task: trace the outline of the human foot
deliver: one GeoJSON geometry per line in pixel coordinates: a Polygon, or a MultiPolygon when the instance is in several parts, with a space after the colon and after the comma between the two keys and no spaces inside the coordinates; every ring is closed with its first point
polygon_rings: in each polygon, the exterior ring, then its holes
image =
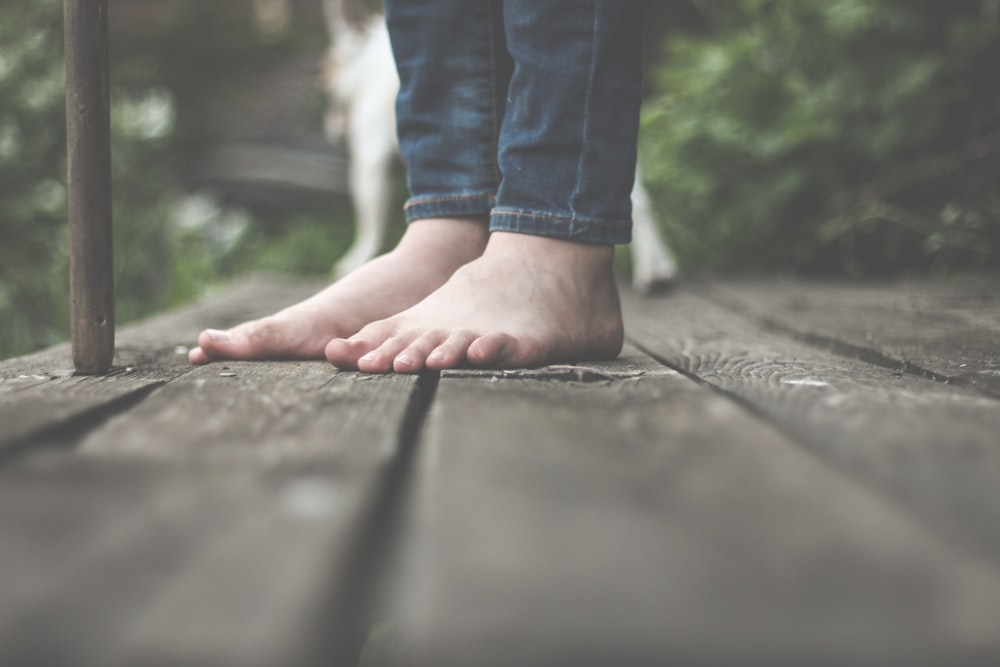
{"type": "Polygon", "coordinates": [[[462,267],[439,289],[418,304],[387,319],[369,324],[349,338],[335,338],[326,347],[326,358],[338,367],[376,373],[395,371],[408,373],[453,368],[462,365],[499,368],[530,367],[565,361],[614,358],[620,351],[623,340],[623,327],[619,300],[611,268],[613,248],[515,233],[494,232],[482,256],[462,267]]]}
{"type": "Polygon", "coordinates": [[[420,220],[410,223],[402,239],[394,250],[373,260],[311,297],[270,316],[241,324],[226,331],[208,329],[200,333],[197,346],[189,352],[190,363],[201,364],[224,359],[322,359],[325,345],[332,339],[352,335],[368,323],[393,315],[415,304],[439,287],[461,266],[482,254],[487,240],[486,226],[482,220],[452,218],[420,220]]]}

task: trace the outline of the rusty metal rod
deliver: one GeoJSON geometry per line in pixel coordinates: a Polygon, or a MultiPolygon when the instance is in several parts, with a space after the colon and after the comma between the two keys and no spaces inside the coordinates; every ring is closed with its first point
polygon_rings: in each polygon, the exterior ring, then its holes
{"type": "Polygon", "coordinates": [[[68,217],[70,253],[71,334],[74,366],[80,374],[103,374],[110,369],[114,352],[115,333],[111,185],[111,159],[107,0],[64,0],[68,176],[68,217]]]}

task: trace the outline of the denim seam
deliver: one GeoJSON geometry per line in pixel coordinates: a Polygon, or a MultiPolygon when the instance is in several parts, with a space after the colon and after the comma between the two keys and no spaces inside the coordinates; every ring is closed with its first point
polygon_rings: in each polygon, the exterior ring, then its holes
{"type": "Polygon", "coordinates": [[[480,199],[488,199],[495,200],[496,195],[491,193],[482,193],[480,194],[441,197],[434,197],[411,200],[404,205],[404,209],[408,209],[412,207],[420,205],[438,203],[456,201],[462,201],[480,199]]]}
{"type": "Polygon", "coordinates": [[[493,3],[487,3],[487,12],[490,41],[489,45],[491,78],[490,84],[491,96],[492,135],[493,157],[493,169],[496,182],[499,183],[502,179],[496,157],[499,151],[498,95],[498,75],[496,61],[496,29],[493,3]]]}
{"type": "Polygon", "coordinates": [[[622,221],[614,222],[591,221],[573,217],[558,216],[547,214],[500,210],[494,209],[490,217],[523,217],[543,219],[595,227],[619,228],[630,223],[624,219],[622,221]]]}
{"type": "Polygon", "coordinates": [[[577,213],[577,201],[583,190],[584,174],[584,167],[590,148],[587,138],[589,133],[591,109],[593,94],[593,88],[596,77],[597,57],[599,35],[600,0],[596,0],[594,4],[594,16],[590,70],[586,94],[584,102],[584,115],[582,127],[581,145],[582,147],[577,168],[577,180],[569,204],[575,221],[577,213]]]}

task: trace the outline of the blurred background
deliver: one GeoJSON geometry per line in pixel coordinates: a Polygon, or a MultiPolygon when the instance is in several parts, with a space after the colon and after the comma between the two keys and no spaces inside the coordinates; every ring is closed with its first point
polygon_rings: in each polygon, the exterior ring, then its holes
{"type": "MultiPolygon", "coordinates": [[[[1000,58],[1000,0],[658,0],[648,2],[647,93],[640,148],[641,161],[662,229],[687,275],[758,272],[860,277],[994,272],[1000,265],[1000,58]]],[[[344,189],[345,150],[323,139],[320,62],[328,43],[319,0],[110,0],[114,205],[119,323],[188,301],[212,286],[248,272],[265,270],[297,275],[326,275],[351,240],[353,213],[344,189]]],[[[61,0],[0,0],[0,359],[68,338],[64,85],[61,0]]],[[[400,208],[406,192],[401,180],[396,194],[400,208]]]]}

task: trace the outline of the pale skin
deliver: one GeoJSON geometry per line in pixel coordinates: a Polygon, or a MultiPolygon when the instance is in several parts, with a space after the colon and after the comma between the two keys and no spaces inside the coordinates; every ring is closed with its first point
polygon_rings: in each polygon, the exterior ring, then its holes
{"type": "Polygon", "coordinates": [[[412,373],[468,366],[484,368],[523,368],[569,361],[614,358],[621,350],[623,335],[621,312],[612,270],[613,247],[501,231],[488,234],[483,220],[452,218],[412,221],[396,250],[373,260],[311,298],[264,319],[244,323],[227,331],[207,330],[199,335],[199,346],[191,351],[188,359],[197,364],[224,359],[326,359],[339,368],[372,373],[412,373]]]}

